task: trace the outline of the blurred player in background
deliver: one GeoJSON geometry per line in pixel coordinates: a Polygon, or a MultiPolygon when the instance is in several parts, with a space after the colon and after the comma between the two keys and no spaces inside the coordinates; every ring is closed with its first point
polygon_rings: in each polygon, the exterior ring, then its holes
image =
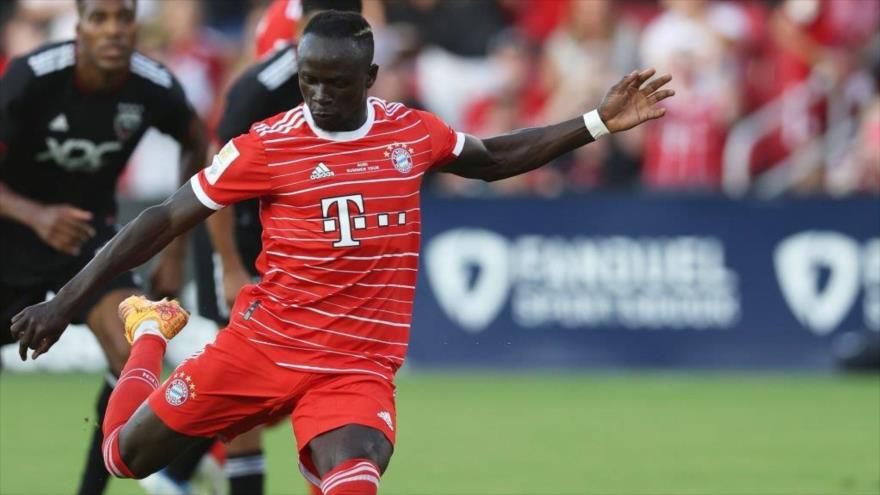
{"type": "Polygon", "coordinates": [[[416,278],[420,229],[419,190],[424,173],[432,169],[490,182],[532,171],[560,155],[612,132],[622,131],[665,114],[656,104],[674,94],[663,87],[670,79],[669,75],[650,80],[655,71],[631,72],[608,91],[598,110],[558,124],[481,139],[457,133],[435,115],[366,96],[377,75],[372,30],[364,18],[351,12],[327,11],[310,19],[297,50],[298,77],[304,104],[256,124],[224,146],[206,168],[162,204],[148,209],[121,231],[53,300],[29,307],[14,317],[12,331],[24,360],[30,347],[36,359],[56,342],[78,307],[117,275],[153,256],[172,240],[226,205],[259,197],[264,246],[257,260],[260,282],[240,289],[228,327],[200,354],[182,363],[165,383],[158,382],[167,340],[182,330],[188,316],[175,302],[152,303],[141,297],[128,298],[119,308],[133,349],[105,417],[105,460],[110,471],[121,477],[142,477],[168,464],[177,452],[215,435],[231,438],[273,419],[291,415],[303,474],[327,495],[374,494],[392,453],[396,429],[393,379],[406,354],[416,278]]]}
{"type": "MultiPolygon", "coordinates": [[[[158,63],[135,51],[135,0],[80,0],[76,40],[47,45],[10,63],[0,85],[0,235],[4,239],[0,249],[0,344],[10,343],[8,332],[12,316],[23,308],[46,299],[48,293],[56,293],[70,276],[79,271],[116,232],[115,184],[144,132],[152,126],[176,139],[182,145],[181,177],[189,177],[204,159],[205,137],[201,126],[175,78],[158,63]]],[[[71,321],[85,324],[93,331],[108,360],[110,371],[96,407],[99,425],[115,382],[128,356],[129,346],[121,335],[122,327],[115,310],[128,295],[142,293],[132,273],[122,273],[88,298],[71,321]]],[[[166,296],[179,290],[184,245],[178,242],[166,251],[152,281],[153,293],[166,296]]],[[[101,454],[102,430],[96,427],[79,494],[101,494],[108,478],[101,454]]]]}
{"type": "MultiPolygon", "coordinates": [[[[255,52],[257,60],[262,60],[278,50],[288,48],[294,42],[301,29],[308,21],[302,18],[306,9],[301,0],[274,0],[268,7],[255,28],[255,52]]],[[[338,6],[332,6],[336,9],[344,10],[344,1],[338,6]]]]}

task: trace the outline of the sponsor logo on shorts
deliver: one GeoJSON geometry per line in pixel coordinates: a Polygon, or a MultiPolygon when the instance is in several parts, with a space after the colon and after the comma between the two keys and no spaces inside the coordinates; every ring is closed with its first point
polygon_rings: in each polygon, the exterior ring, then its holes
{"type": "Polygon", "coordinates": [[[166,388],[165,395],[166,401],[173,406],[180,406],[191,397],[194,399],[196,398],[195,385],[192,381],[191,377],[182,372],[174,375],[166,388]]]}
{"type": "Polygon", "coordinates": [[[382,411],[377,413],[377,416],[385,422],[391,431],[394,431],[394,427],[392,421],[391,414],[387,411],[382,411]]]}

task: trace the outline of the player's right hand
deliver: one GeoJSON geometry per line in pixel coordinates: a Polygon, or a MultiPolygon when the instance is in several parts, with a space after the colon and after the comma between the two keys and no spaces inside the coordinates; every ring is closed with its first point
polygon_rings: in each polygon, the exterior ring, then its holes
{"type": "Polygon", "coordinates": [[[27,359],[27,350],[33,348],[32,359],[36,359],[40,355],[48,351],[58,340],[70,322],[70,318],[57,308],[53,306],[52,301],[47,301],[26,308],[12,318],[10,330],[12,335],[19,343],[19,353],[23,362],[27,359]]]}
{"type": "Polygon", "coordinates": [[[42,208],[33,219],[32,228],[41,239],[58,251],[74,256],[78,256],[83,244],[94,236],[96,232],[89,222],[93,217],[92,213],[66,204],[49,205],[42,208]]]}
{"type": "Polygon", "coordinates": [[[239,292],[243,286],[252,282],[252,278],[244,267],[228,270],[224,266],[223,282],[223,286],[227,307],[232,308],[239,292]]]}

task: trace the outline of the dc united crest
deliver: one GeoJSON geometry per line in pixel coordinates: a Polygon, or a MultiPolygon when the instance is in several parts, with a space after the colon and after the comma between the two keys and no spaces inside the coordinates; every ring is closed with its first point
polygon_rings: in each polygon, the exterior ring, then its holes
{"type": "Polygon", "coordinates": [[[188,400],[191,397],[196,398],[195,385],[192,381],[191,377],[183,373],[178,373],[172,376],[172,379],[166,388],[165,395],[166,401],[173,406],[179,406],[188,400]]]}
{"type": "Polygon", "coordinates": [[[411,148],[408,148],[404,143],[394,143],[386,146],[385,156],[390,158],[393,165],[396,170],[404,174],[409,173],[413,167],[412,153],[415,151],[411,148]]]}
{"type": "Polygon", "coordinates": [[[118,103],[117,114],[114,120],[114,131],[119,139],[125,141],[137,131],[141,124],[142,120],[143,106],[138,104],[128,103],[118,103]]]}

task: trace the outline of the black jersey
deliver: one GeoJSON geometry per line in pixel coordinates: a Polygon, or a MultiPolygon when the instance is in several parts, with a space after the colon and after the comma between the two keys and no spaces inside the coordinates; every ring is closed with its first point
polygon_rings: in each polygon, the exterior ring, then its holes
{"type": "MultiPolygon", "coordinates": [[[[0,145],[6,152],[0,163],[0,180],[17,193],[45,204],[67,203],[94,213],[95,228],[100,232],[112,229],[116,212],[115,185],[137,144],[147,129],[152,127],[180,141],[187,137],[194,112],[185,97],[181,86],[167,69],[157,62],[137,52],[133,53],[127,78],[112,90],[97,92],[84,91],[77,83],[75,76],[76,44],[72,41],[47,45],[11,62],[0,84],[0,145]]],[[[46,245],[26,226],[0,218],[0,282],[16,285],[37,283],[79,261],[46,245]]]]}
{"type": "MultiPolygon", "coordinates": [[[[226,106],[217,130],[218,139],[223,143],[241,134],[247,133],[252,124],[295,107],[304,101],[298,84],[296,53],[295,47],[291,45],[277,51],[266,59],[255,65],[241,75],[230,88],[226,100],[226,106]]],[[[260,237],[259,204],[258,199],[235,204],[236,230],[236,238],[240,253],[247,267],[253,270],[253,263],[261,249],[260,237]]]]}

